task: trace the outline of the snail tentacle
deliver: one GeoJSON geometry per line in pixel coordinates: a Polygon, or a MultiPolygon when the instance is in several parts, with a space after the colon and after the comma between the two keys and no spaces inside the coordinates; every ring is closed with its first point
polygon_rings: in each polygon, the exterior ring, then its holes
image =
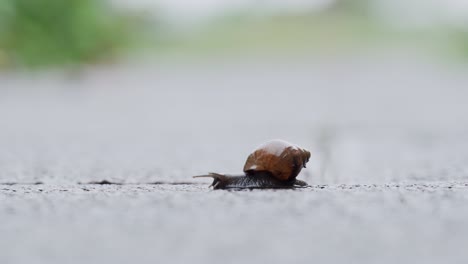
{"type": "Polygon", "coordinates": [[[236,184],[232,182],[234,182],[243,176],[234,176],[215,173],[210,172],[206,175],[203,175],[193,176],[193,178],[213,178],[213,182],[212,183],[209,187],[213,187],[213,189],[221,189],[230,188],[227,186],[231,186],[236,184]]]}

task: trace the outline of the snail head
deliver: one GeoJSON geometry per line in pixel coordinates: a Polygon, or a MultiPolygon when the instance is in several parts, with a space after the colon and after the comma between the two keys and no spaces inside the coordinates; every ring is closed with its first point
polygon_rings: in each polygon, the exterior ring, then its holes
{"type": "Polygon", "coordinates": [[[213,189],[223,189],[229,182],[229,177],[225,175],[216,173],[209,173],[206,175],[193,176],[193,178],[213,178],[213,182],[212,183],[209,187],[213,187],[213,189]]]}

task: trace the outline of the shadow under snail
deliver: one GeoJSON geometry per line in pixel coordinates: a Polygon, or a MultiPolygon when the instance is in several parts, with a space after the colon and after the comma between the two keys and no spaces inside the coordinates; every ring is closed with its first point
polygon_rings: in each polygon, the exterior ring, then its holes
{"type": "Polygon", "coordinates": [[[310,160],[310,152],[291,143],[281,140],[272,140],[261,145],[249,155],[244,166],[244,175],[230,175],[215,173],[209,173],[206,175],[193,176],[194,178],[207,177],[214,178],[213,183],[209,186],[215,189],[241,189],[245,188],[249,189],[258,188],[291,188],[308,186],[306,182],[296,179],[301,170],[306,167],[306,163],[310,160]]]}

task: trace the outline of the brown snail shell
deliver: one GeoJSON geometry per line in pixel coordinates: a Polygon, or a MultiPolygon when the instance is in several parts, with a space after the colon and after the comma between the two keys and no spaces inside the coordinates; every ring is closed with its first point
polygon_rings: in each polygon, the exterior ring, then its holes
{"type": "Polygon", "coordinates": [[[272,188],[288,188],[303,187],[308,186],[306,182],[296,179],[302,168],[305,168],[310,156],[310,152],[295,145],[282,140],[273,140],[263,144],[256,149],[248,157],[244,167],[244,175],[237,175],[237,176],[215,173],[209,173],[205,175],[194,176],[194,178],[205,177],[213,178],[213,183],[210,185],[215,189],[272,188]]]}
{"type": "Polygon", "coordinates": [[[291,143],[281,140],[272,140],[261,145],[250,154],[247,159],[243,171],[248,175],[255,175],[255,173],[262,171],[270,172],[272,176],[281,181],[287,181],[295,179],[303,167],[304,169],[310,157],[310,152],[291,143]]]}

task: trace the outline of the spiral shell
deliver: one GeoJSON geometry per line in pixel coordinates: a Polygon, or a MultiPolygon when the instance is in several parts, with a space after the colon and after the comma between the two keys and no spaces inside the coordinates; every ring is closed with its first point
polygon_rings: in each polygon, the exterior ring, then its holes
{"type": "Polygon", "coordinates": [[[266,171],[270,172],[274,177],[282,181],[294,180],[300,172],[302,168],[305,168],[310,156],[310,152],[291,143],[281,140],[273,140],[263,144],[253,151],[253,153],[249,155],[244,166],[244,172],[248,175],[253,175],[255,172],[266,171]]]}

